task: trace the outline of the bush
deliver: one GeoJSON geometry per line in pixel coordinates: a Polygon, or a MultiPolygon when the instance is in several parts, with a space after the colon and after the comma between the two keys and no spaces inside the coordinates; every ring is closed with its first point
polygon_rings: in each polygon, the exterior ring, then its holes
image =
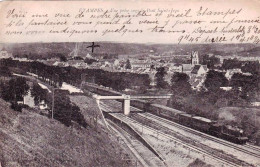
{"type": "Polygon", "coordinates": [[[79,107],[74,105],[73,107],[72,105],[72,114],[71,119],[76,122],[80,125],[85,128],[87,127],[87,124],[84,118],[83,114],[80,113],[80,111],[79,107]]]}
{"type": "MultiPolygon", "coordinates": [[[[77,122],[79,125],[85,128],[87,127],[87,124],[85,120],[83,115],[80,112],[80,111],[79,107],[72,104],[68,96],[67,97],[68,92],[60,91],[61,90],[57,90],[55,91],[54,108],[54,118],[62,123],[67,126],[71,126],[73,121],[77,122]]],[[[50,113],[51,115],[51,112],[50,113]]]]}
{"type": "Polygon", "coordinates": [[[20,104],[18,104],[15,102],[11,102],[11,109],[16,110],[14,111],[22,112],[22,109],[24,105],[20,104]]]}

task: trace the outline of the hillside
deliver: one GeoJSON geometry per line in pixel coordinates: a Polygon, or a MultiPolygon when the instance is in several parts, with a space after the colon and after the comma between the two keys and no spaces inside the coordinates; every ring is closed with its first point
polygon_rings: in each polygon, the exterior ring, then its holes
{"type": "Polygon", "coordinates": [[[97,132],[91,128],[83,129],[76,126],[70,127],[66,127],[57,121],[48,118],[35,113],[31,110],[25,110],[21,113],[11,110],[8,103],[0,99],[0,166],[7,167],[23,167],[27,166],[34,167],[41,167],[45,166],[58,167],[62,166],[67,167],[75,166],[79,167],[94,166],[124,166],[120,156],[120,148],[116,143],[112,142],[107,134],[103,132],[97,132]]]}
{"type": "MultiPolygon", "coordinates": [[[[100,47],[95,48],[95,54],[117,54],[121,55],[130,54],[137,54],[144,55],[150,53],[151,50],[159,54],[164,53],[177,54],[175,55],[182,54],[192,53],[190,52],[196,50],[201,54],[205,54],[210,53],[224,55],[222,56],[228,55],[237,54],[241,56],[260,56],[260,51],[259,46],[254,44],[189,44],[191,45],[185,44],[180,45],[176,44],[142,44],[120,43],[96,42],[100,47]]],[[[29,43],[27,44],[10,44],[0,45],[0,49],[4,48],[9,51],[18,56],[29,55],[29,57],[35,56],[40,56],[46,58],[53,57],[54,54],[60,53],[66,56],[75,49],[75,43],[29,43]]],[[[87,48],[91,43],[89,42],[85,42],[80,46],[78,55],[84,57],[86,54],[91,52],[91,48],[87,48]]]]}

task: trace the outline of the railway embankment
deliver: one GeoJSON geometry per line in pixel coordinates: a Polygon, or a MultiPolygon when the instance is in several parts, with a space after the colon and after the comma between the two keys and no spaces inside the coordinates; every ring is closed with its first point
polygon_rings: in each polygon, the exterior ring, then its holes
{"type": "Polygon", "coordinates": [[[74,125],[67,127],[58,121],[39,114],[33,109],[27,108],[22,110],[22,112],[18,112],[10,109],[10,104],[1,99],[0,100],[0,163],[2,167],[14,167],[33,166],[38,167],[47,166],[58,167],[62,166],[66,167],[73,166],[83,167],[88,166],[129,166],[121,157],[120,145],[114,141],[110,139],[109,134],[102,131],[97,131],[93,128],[90,127],[84,128],[74,125]]]}
{"type": "Polygon", "coordinates": [[[162,155],[153,148],[149,143],[149,142],[145,141],[147,140],[145,139],[141,136],[141,134],[135,130],[133,128],[123,121],[119,119],[108,113],[104,112],[105,118],[106,118],[112,121],[116,124],[120,126],[123,129],[130,134],[139,141],[145,146],[158,157],[161,161],[165,161],[165,160],[162,155]]]}

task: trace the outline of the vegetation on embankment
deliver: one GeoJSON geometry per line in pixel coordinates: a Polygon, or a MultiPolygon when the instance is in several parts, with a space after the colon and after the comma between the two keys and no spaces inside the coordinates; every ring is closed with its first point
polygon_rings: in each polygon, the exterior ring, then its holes
{"type": "Polygon", "coordinates": [[[0,100],[0,162],[3,167],[35,166],[54,166],[76,166],[80,167],[91,166],[124,166],[124,162],[121,158],[121,153],[119,145],[111,140],[107,133],[103,131],[97,131],[92,128],[84,128],[74,125],[69,127],[65,126],[58,121],[43,116],[36,113],[31,109],[23,109],[21,113],[10,109],[10,104],[1,99],[0,100]]]}

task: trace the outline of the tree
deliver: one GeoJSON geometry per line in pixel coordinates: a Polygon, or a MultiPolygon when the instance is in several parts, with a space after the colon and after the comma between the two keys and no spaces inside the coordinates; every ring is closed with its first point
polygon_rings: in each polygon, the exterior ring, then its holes
{"type": "Polygon", "coordinates": [[[172,77],[171,80],[171,89],[173,93],[173,95],[180,95],[184,96],[190,93],[191,91],[191,86],[189,82],[189,76],[187,74],[183,73],[175,72],[172,77]]]}
{"type": "Polygon", "coordinates": [[[228,69],[234,69],[239,68],[239,70],[242,66],[242,62],[235,58],[236,59],[224,59],[222,66],[223,68],[227,70],[228,69]]]}
{"type": "Polygon", "coordinates": [[[65,55],[64,57],[64,55],[60,53],[56,55],[60,58],[61,63],[62,62],[67,62],[67,59],[65,55]]]}
{"type": "Polygon", "coordinates": [[[27,94],[30,87],[29,86],[24,78],[18,77],[20,78],[16,78],[9,80],[10,81],[6,84],[1,83],[1,92],[2,98],[6,101],[12,102],[12,105],[15,106],[17,105],[17,101],[19,100],[23,100],[23,97],[27,94]]]}
{"type": "Polygon", "coordinates": [[[213,68],[215,65],[220,63],[220,59],[214,56],[204,55],[201,57],[200,63],[204,65],[207,65],[208,68],[213,68]]]}
{"type": "Polygon", "coordinates": [[[87,124],[85,120],[83,115],[80,112],[80,111],[79,107],[71,103],[70,98],[67,96],[68,92],[63,90],[57,90],[55,91],[54,102],[54,118],[62,123],[67,126],[71,126],[72,122],[73,121],[77,122],[79,125],[86,128],[87,126],[87,124]]]}
{"type": "Polygon", "coordinates": [[[155,65],[153,63],[150,67],[151,70],[154,70],[155,69],[155,65]]]}
{"type": "Polygon", "coordinates": [[[42,100],[46,101],[47,97],[47,95],[48,91],[45,89],[41,88],[41,86],[40,86],[36,83],[34,83],[32,88],[31,93],[32,97],[34,97],[34,101],[37,106],[42,100]]]}
{"type": "Polygon", "coordinates": [[[125,68],[127,69],[131,69],[132,68],[131,65],[130,61],[131,60],[127,59],[125,68]]]}
{"type": "Polygon", "coordinates": [[[241,87],[242,89],[241,96],[245,99],[251,100],[250,99],[254,97],[255,97],[255,92],[257,92],[257,94],[260,90],[260,76],[256,74],[254,75],[249,76],[241,74],[242,73],[235,73],[231,78],[230,85],[233,87],[241,87]]]}
{"type": "Polygon", "coordinates": [[[55,92],[54,101],[54,119],[58,120],[59,121],[67,126],[70,126],[71,124],[72,106],[70,104],[70,100],[68,96],[65,95],[67,94],[63,91],[56,90],[55,92]]]}
{"type": "Polygon", "coordinates": [[[97,60],[89,58],[86,57],[84,60],[84,62],[90,65],[95,62],[97,62],[97,60]]]}
{"type": "Polygon", "coordinates": [[[12,75],[8,67],[6,66],[1,66],[0,69],[0,76],[6,77],[10,77],[12,75]]]}
{"type": "Polygon", "coordinates": [[[213,70],[210,70],[207,74],[206,78],[205,83],[204,82],[206,88],[211,91],[215,91],[219,89],[221,88],[219,87],[223,87],[228,85],[228,81],[226,77],[225,78],[224,73],[213,70]]]}
{"type": "Polygon", "coordinates": [[[244,66],[243,65],[241,69],[242,71],[243,72],[248,72],[252,74],[260,74],[260,63],[257,61],[250,61],[246,62],[244,66]]]}
{"type": "Polygon", "coordinates": [[[157,86],[156,84],[157,88],[165,89],[163,88],[165,88],[169,85],[168,84],[164,79],[164,78],[167,73],[164,67],[161,67],[157,68],[157,71],[155,75],[157,86]]]}

